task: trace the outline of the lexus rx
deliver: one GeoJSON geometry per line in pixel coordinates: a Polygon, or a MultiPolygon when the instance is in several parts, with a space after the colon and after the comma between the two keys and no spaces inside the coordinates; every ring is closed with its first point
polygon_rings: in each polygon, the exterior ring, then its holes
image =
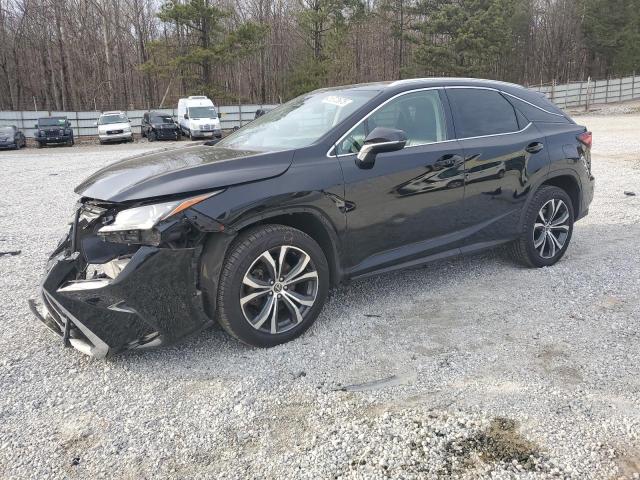
{"type": "Polygon", "coordinates": [[[42,288],[43,310],[32,301],[33,312],[68,344],[98,358],[129,349],[166,344],[217,321],[232,336],[249,345],[269,347],[294,339],[310,327],[323,307],[329,288],[345,281],[508,244],[516,260],[532,267],[551,266],[562,258],[569,246],[575,222],[587,214],[594,190],[590,151],[592,134],[539,94],[510,83],[452,78],[407,80],[318,90],[298,97],[253,121],[212,146],[198,145],[125,159],[96,172],[75,189],[80,196],[69,231],[51,256],[42,288]]]}

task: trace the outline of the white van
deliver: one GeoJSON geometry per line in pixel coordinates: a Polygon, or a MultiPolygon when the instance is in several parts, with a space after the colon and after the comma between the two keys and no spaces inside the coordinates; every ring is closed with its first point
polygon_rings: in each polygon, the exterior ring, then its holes
{"type": "Polygon", "coordinates": [[[178,104],[178,117],[180,127],[183,133],[191,138],[201,138],[212,137],[221,138],[222,134],[221,127],[216,108],[211,100],[205,96],[190,96],[187,98],[180,98],[178,104]]]}

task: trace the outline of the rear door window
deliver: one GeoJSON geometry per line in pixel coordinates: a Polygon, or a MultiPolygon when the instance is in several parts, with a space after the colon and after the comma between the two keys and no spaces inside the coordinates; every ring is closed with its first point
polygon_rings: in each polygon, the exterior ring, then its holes
{"type": "Polygon", "coordinates": [[[457,138],[466,138],[505,133],[515,132],[519,130],[518,122],[515,109],[499,92],[492,90],[464,88],[448,88],[446,91],[452,108],[457,138]]]}

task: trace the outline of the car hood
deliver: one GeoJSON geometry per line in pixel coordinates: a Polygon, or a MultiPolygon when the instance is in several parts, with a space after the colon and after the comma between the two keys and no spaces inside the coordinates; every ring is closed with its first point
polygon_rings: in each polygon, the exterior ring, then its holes
{"type": "Polygon", "coordinates": [[[192,192],[203,191],[274,177],[283,174],[289,167],[293,158],[293,151],[271,152],[267,153],[202,145],[146,154],[126,159],[107,166],[92,175],[75,188],[75,192],[84,197],[113,202],[123,202],[172,195],[187,194],[192,192]]]}
{"type": "Polygon", "coordinates": [[[49,125],[45,126],[38,126],[38,130],[48,131],[49,130],[58,130],[68,128],[64,125],[49,125]]]}

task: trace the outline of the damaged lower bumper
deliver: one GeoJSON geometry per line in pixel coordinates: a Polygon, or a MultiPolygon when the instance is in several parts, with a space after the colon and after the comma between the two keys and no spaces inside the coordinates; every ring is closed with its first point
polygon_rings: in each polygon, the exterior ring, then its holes
{"type": "Polygon", "coordinates": [[[131,256],[123,267],[110,277],[103,275],[85,280],[87,265],[79,252],[70,252],[71,243],[68,237],[55,252],[59,252],[51,258],[41,286],[41,306],[30,300],[30,307],[37,318],[61,338],[65,346],[70,346],[90,356],[103,358],[125,350],[160,346],[173,342],[210,324],[210,320],[204,312],[201,295],[197,287],[199,248],[170,249],[147,246],[142,246],[131,256]]]}

